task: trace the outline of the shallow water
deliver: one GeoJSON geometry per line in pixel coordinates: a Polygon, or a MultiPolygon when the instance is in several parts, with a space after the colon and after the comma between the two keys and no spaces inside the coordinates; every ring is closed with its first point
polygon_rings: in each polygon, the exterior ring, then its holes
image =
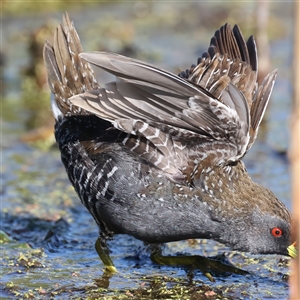
{"type": "MultiPolygon", "coordinates": [[[[18,100],[14,100],[8,116],[3,112],[1,149],[2,153],[1,230],[9,236],[10,241],[0,244],[1,254],[1,298],[21,298],[48,299],[53,297],[60,299],[119,297],[131,299],[199,299],[211,295],[209,299],[288,299],[288,285],[285,275],[289,273],[289,259],[278,256],[255,256],[231,251],[224,246],[210,241],[198,241],[194,243],[186,241],[167,244],[165,250],[166,254],[179,253],[213,256],[224,252],[232,263],[250,272],[247,276],[216,277],[216,282],[212,283],[200,272],[195,272],[193,279],[184,269],[158,266],[152,263],[148,255],[144,252],[142,243],[128,236],[117,236],[110,244],[112,258],[119,272],[111,278],[103,277],[102,264],[93,246],[98,233],[92,217],[82,205],[69,183],[60,159],[60,155],[56,147],[44,150],[20,142],[19,138],[24,132],[24,120],[26,116],[18,104],[18,100]]],[[[81,36],[87,31],[86,36],[81,38],[85,49],[94,50],[97,29],[89,30],[88,24],[113,16],[116,21],[132,24],[134,31],[132,42],[141,53],[160,66],[175,72],[196,62],[197,55],[204,50],[214,30],[223,24],[214,25],[214,29],[204,30],[200,21],[193,25],[187,17],[177,24],[173,18],[179,18],[183,9],[194,17],[195,9],[199,9],[199,14],[212,13],[209,8],[190,4],[185,6],[177,3],[170,6],[165,3],[152,5],[152,14],[159,17],[156,24],[150,23],[151,17],[137,18],[132,12],[133,8],[140,13],[137,7],[125,3],[112,6],[107,4],[102,10],[90,9],[69,12],[81,36]]],[[[291,99],[291,85],[290,80],[292,36],[288,3],[283,7],[278,4],[272,6],[270,19],[285,26],[279,39],[273,39],[271,45],[272,65],[280,70],[264,123],[257,141],[244,160],[247,167],[254,180],[273,190],[277,197],[290,207],[290,183],[289,166],[286,152],[289,140],[288,127],[291,99]]],[[[35,18],[4,19],[4,49],[8,50],[5,76],[10,88],[7,94],[21,96],[18,87],[20,82],[19,71],[27,60],[24,42],[18,40],[15,44],[11,44],[17,35],[40,26],[49,16],[42,15],[35,18]]],[[[227,19],[240,21],[234,12],[227,19]]],[[[106,42],[115,50],[115,40],[106,42]]],[[[252,7],[245,4],[244,11],[251,11],[252,7]]],[[[51,15],[60,21],[61,13],[51,15]]]]}

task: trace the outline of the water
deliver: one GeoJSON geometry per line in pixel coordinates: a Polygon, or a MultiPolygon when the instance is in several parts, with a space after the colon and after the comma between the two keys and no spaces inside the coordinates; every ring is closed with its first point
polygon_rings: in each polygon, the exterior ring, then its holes
{"type": "MultiPolygon", "coordinates": [[[[9,235],[11,242],[1,244],[1,298],[20,298],[49,299],[53,297],[61,299],[116,297],[143,299],[168,299],[174,297],[178,299],[189,299],[211,295],[215,299],[288,299],[288,284],[285,276],[289,271],[289,259],[278,256],[255,256],[231,251],[222,245],[209,241],[192,243],[185,241],[167,244],[165,252],[169,254],[180,252],[198,255],[214,255],[225,252],[233,264],[250,272],[246,277],[236,275],[216,277],[216,282],[212,283],[200,272],[194,272],[193,279],[184,269],[158,266],[152,263],[148,255],[142,251],[142,243],[128,236],[117,236],[109,245],[112,252],[112,258],[119,272],[111,278],[103,277],[102,266],[94,247],[98,232],[92,217],[81,204],[69,183],[56,148],[44,150],[22,143],[19,138],[26,130],[24,124],[26,115],[17,99],[12,104],[4,106],[2,127],[3,137],[1,142],[2,158],[1,229],[9,235]]],[[[213,18],[213,9],[220,11],[214,4],[197,4],[169,3],[136,4],[121,3],[114,5],[104,5],[102,9],[93,7],[78,11],[68,11],[75,22],[85,49],[93,50],[95,45],[102,43],[96,28],[108,26],[100,20],[115,20],[108,27],[124,25],[133,32],[129,39],[140,55],[162,67],[175,72],[196,62],[197,55],[203,51],[215,29],[221,25],[215,19],[206,31],[200,17],[208,19],[207,13],[213,18]]],[[[245,158],[245,162],[254,180],[271,189],[287,206],[291,208],[289,166],[286,154],[289,142],[288,125],[291,102],[291,89],[290,76],[291,72],[292,26],[289,16],[292,3],[278,4],[271,5],[270,23],[283,26],[278,39],[273,39],[271,45],[272,65],[280,70],[264,125],[255,144],[245,158]]],[[[5,75],[9,88],[6,95],[20,97],[20,68],[28,62],[24,39],[20,38],[23,32],[35,29],[51,16],[43,14],[35,17],[4,18],[4,49],[7,53],[7,63],[5,75]]],[[[229,10],[228,21],[243,22],[236,9],[229,10]]],[[[113,52],[119,47],[117,38],[110,38],[109,33],[106,38],[113,52]]],[[[239,8],[249,13],[253,10],[252,4],[239,4],[239,8]]],[[[60,20],[61,13],[50,15],[60,20]]]]}

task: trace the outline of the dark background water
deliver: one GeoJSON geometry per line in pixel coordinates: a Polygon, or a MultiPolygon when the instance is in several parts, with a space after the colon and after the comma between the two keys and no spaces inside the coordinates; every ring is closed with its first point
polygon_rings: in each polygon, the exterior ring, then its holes
{"type": "MultiPolygon", "coordinates": [[[[53,144],[51,111],[48,102],[48,90],[43,78],[43,66],[36,65],[38,77],[42,82],[35,86],[26,72],[33,62],[34,55],[28,49],[33,33],[40,39],[51,39],[54,28],[63,16],[49,3],[37,8],[25,5],[16,13],[7,1],[3,6],[2,23],[2,44],[1,49],[4,66],[2,93],[2,114],[1,163],[2,179],[1,202],[1,230],[9,236],[1,238],[1,294],[3,298],[27,297],[37,299],[62,298],[117,298],[190,299],[200,297],[211,299],[288,299],[288,285],[284,275],[288,273],[289,259],[277,256],[255,256],[231,251],[224,246],[210,241],[183,242],[169,243],[164,251],[169,254],[178,252],[210,256],[225,252],[234,264],[255,274],[247,277],[237,276],[217,277],[215,283],[211,283],[200,272],[196,272],[192,284],[184,269],[155,266],[141,249],[142,243],[128,236],[116,236],[110,245],[112,258],[119,272],[109,280],[103,276],[103,266],[93,246],[98,233],[94,222],[73,191],[60,161],[60,154],[53,144]],[[30,138],[37,128],[43,128],[50,133],[37,138],[30,138]],[[46,24],[48,29],[39,29],[46,24]]],[[[66,3],[62,11],[67,11],[74,22],[85,50],[109,50],[146,60],[175,73],[189,67],[206,48],[214,31],[226,22],[240,25],[245,36],[254,33],[256,21],[256,6],[254,2],[214,2],[119,2],[86,4],[79,6],[66,3]]],[[[289,148],[289,120],[292,102],[292,46],[293,28],[292,17],[293,3],[273,3],[269,5],[268,34],[270,41],[271,69],[278,68],[278,76],[264,122],[256,142],[243,161],[254,180],[269,188],[290,208],[290,178],[287,152],[289,148]]]]}

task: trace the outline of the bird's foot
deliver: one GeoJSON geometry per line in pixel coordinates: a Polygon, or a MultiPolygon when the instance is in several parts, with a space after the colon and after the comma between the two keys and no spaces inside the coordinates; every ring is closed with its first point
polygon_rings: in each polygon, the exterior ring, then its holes
{"type": "Polygon", "coordinates": [[[176,266],[180,266],[189,267],[193,269],[199,269],[209,280],[213,282],[215,281],[210,272],[220,275],[222,275],[230,273],[242,275],[246,275],[250,273],[234,266],[233,265],[225,264],[220,261],[214,259],[208,258],[201,256],[162,256],[160,249],[154,249],[151,253],[151,260],[156,263],[161,265],[176,266]]]}
{"type": "Polygon", "coordinates": [[[116,267],[114,265],[109,255],[109,250],[106,244],[106,241],[102,239],[99,237],[96,242],[95,245],[96,250],[105,267],[105,272],[112,273],[116,273],[117,271],[116,267]]]}

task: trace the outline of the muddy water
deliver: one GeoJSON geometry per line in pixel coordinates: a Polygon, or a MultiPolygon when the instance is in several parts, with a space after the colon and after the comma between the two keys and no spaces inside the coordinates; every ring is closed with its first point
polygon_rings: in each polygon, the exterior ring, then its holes
{"type": "MultiPolygon", "coordinates": [[[[98,233],[93,219],[81,204],[69,183],[60,159],[60,154],[55,146],[45,150],[20,142],[19,138],[25,132],[24,123],[26,116],[20,104],[20,69],[27,63],[26,41],[21,39],[22,33],[39,27],[50,17],[60,20],[61,13],[36,17],[4,18],[4,49],[7,53],[6,78],[9,88],[6,94],[13,99],[10,104],[5,103],[3,114],[1,150],[2,154],[1,227],[1,298],[66,299],[70,298],[111,299],[203,299],[266,299],[288,299],[287,279],[289,258],[277,256],[257,256],[231,251],[222,245],[209,241],[197,241],[193,243],[186,241],[167,244],[164,250],[167,254],[182,253],[213,256],[224,252],[231,262],[252,273],[245,277],[233,275],[228,277],[216,277],[216,283],[211,283],[199,272],[195,272],[193,278],[185,269],[157,266],[152,263],[141,242],[127,236],[117,236],[110,244],[112,258],[119,272],[111,278],[103,276],[102,265],[93,246],[98,233]]],[[[86,50],[94,50],[96,46],[103,43],[97,33],[96,26],[105,27],[105,23],[113,21],[110,26],[126,24],[133,32],[130,42],[139,55],[169,70],[176,72],[196,62],[197,54],[204,50],[214,30],[220,26],[216,21],[206,30],[200,21],[194,20],[196,14],[213,16],[214,6],[192,4],[184,5],[179,3],[138,6],[125,3],[78,11],[68,11],[74,20],[86,50]],[[191,17],[182,17],[183,12],[191,17]]],[[[278,4],[272,6],[270,20],[277,26],[283,26],[276,39],[272,39],[271,47],[272,65],[280,70],[264,125],[256,143],[243,161],[254,179],[272,190],[290,208],[290,181],[289,168],[286,152],[289,140],[288,127],[292,91],[290,81],[292,37],[289,3],[283,7],[278,4]]],[[[106,47],[113,51],[118,51],[117,38],[110,40],[108,35],[106,47]]],[[[228,16],[229,21],[243,22],[237,11],[233,9],[228,16]]],[[[238,8],[250,14],[254,7],[245,5],[238,8]]]]}

